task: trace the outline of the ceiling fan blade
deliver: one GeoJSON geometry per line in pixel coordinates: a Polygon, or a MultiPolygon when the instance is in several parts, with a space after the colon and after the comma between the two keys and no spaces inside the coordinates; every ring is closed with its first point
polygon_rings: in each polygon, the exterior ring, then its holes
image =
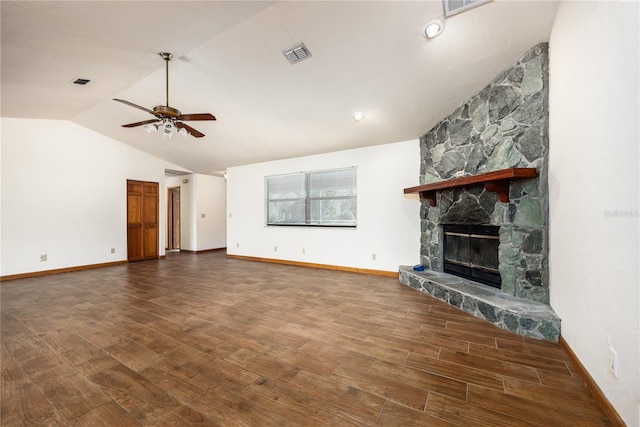
{"type": "Polygon", "coordinates": [[[153,123],[161,121],[158,119],[151,119],[149,120],[138,122],[127,124],[122,125],[122,127],[130,128],[153,123]]]}
{"type": "Polygon", "coordinates": [[[153,115],[154,113],[154,111],[149,109],[130,102],[125,100],[120,99],[116,99],[114,98],[113,100],[130,106],[147,112],[153,115]]]}
{"type": "Polygon", "coordinates": [[[180,122],[176,122],[176,127],[180,128],[180,129],[184,128],[185,129],[193,136],[197,138],[200,138],[205,136],[204,134],[189,126],[185,124],[180,122]]]}
{"type": "Polygon", "coordinates": [[[215,120],[216,120],[215,116],[209,113],[199,113],[197,114],[181,114],[178,118],[178,120],[194,121],[215,120]]]}

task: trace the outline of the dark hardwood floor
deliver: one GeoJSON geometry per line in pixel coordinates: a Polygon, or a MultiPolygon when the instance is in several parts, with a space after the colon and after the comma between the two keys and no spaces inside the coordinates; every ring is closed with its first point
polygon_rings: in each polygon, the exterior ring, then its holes
{"type": "Polygon", "coordinates": [[[1,426],[31,425],[112,426],[160,425],[247,426],[447,426],[451,425],[520,426],[596,426],[609,424],[560,345],[516,336],[398,283],[396,278],[229,259],[221,251],[196,255],[168,253],[167,259],[5,282],[1,284],[2,329],[1,336],[1,426]]]}

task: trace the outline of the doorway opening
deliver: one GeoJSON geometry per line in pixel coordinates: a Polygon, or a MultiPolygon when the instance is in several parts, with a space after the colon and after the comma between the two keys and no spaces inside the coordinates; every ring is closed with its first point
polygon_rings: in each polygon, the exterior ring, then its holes
{"type": "Polygon", "coordinates": [[[167,197],[168,203],[168,222],[167,220],[168,228],[167,250],[172,251],[180,251],[180,186],[176,187],[172,187],[168,188],[168,193],[167,197]]]}

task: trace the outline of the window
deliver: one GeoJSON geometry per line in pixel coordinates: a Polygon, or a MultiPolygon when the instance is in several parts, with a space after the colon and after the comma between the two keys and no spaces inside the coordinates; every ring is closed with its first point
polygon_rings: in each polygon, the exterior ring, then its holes
{"type": "Polygon", "coordinates": [[[353,227],[357,226],[356,215],[356,167],[351,168],[271,176],[265,177],[266,193],[266,209],[267,225],[291,225],[353,227]]]}
{"type": "Polygon", "coordinates": [[[493,0],[443,0],[444,17],[448,17],[463,12],[478,6],[483,5],[493,0]]]}

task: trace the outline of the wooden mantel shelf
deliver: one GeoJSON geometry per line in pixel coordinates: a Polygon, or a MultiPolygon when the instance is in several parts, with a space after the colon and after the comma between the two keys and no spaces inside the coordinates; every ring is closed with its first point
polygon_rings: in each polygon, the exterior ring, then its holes
{"type": "Polygon", "coordinates": [[[509,202],[509,187],[510,181],[519,179],[532,178],[537,176],[537,172],[535,168],[511,168],[489,172],[472,176],[465,176],[403,189],[405,194],[419,193],[422,198],[429,200],[431,206],[436,206],[436,193],[441,190],[464,187],[476,184],[484,184],[487,191],[497,192],[501,202],[509,202]]]}

